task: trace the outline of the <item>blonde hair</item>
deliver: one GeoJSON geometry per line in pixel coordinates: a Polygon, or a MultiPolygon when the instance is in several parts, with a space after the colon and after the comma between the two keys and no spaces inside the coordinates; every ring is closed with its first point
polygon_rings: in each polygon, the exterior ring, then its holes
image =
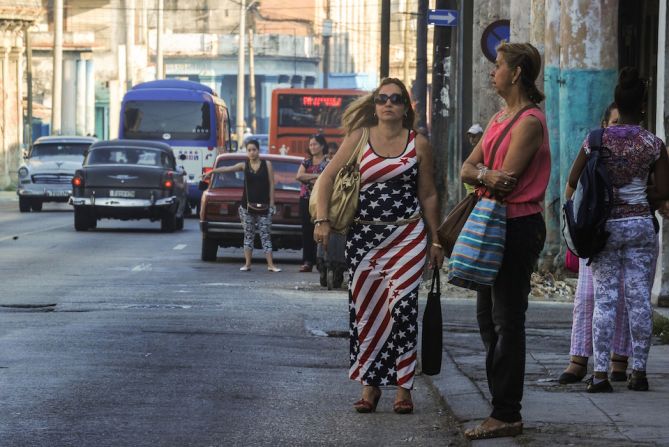
{"type": "Polygon", "coordinates": [[[342,118],[342,125],[347,135],[359,128],[376,126],[378,123],[378,119],[375,113],[375,106],[374,99],[383,86],[391,84],[397,85],[401,89],[401,94],[406,110],[404,117],[402,121],[402,126],[410,130],[414,128],[415,120],[415,113],[413,109],[408,91],[402,81],[396,78],[384,78],[376,89],[370,93],[358,99],[349,105],[344,112],[342,118]]]}
{"type": "Polygon", "coordinates": [[[520,80],[520,85],[533,103],[538,104],[544,100],[545,96],[536,86],[535,82],[540,72],[542,63],[540,53],[534,46],[529,43],[512,43],[502,42],[497,48],[497,52],[504,53],[504,59],[511,69],[515,69],[517,67],[521,67],[520,80]]]}

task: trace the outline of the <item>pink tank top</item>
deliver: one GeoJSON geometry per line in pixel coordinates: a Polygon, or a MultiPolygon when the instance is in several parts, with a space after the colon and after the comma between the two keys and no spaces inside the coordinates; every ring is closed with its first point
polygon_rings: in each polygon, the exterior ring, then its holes
{"type": "MultiPolygon", "coordinates": [[[[533,108],[524,112],[514,125],[499,146],[492,169],[497,170],[501,169],[510,144],[512,130],[527,116],[533,116],[541,122],[543,129],[543,142],[530,163],[520,177],[514,190],[506,197],[507,209],[507,219],[526,216],[542,212],[544,198],[550,175],[551,163],[548,133],[544,112],[537,108],[533,108]]],[[[493,119],[483,140],[482,146],[485,165],[489,163],[492,147],[508,123],[508,119],[501,122],[496,122],[499,112],[493,119]]]]}

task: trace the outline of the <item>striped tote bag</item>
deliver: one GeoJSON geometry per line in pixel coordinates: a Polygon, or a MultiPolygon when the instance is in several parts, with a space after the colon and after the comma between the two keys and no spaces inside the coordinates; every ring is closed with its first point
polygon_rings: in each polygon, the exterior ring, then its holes
{"type": "Polygon", "coordinates": [[[448,266],[448,282],[457,286],[474,290],[487,286],[491,286],[494,282],[502,262],[505,245],[506,229],[506,205],[500,201],[486,197],[482,197],[475,206],[456,241],[448,266]]]}

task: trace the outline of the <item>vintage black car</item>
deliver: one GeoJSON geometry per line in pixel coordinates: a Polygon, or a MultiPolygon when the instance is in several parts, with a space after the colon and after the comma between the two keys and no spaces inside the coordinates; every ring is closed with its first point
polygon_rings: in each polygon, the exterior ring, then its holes
{"type": "Polygon", "coordinates": [[[159,142],[135,140],[112,140],[94,143],[87,152],[81,169],[77,170],[72,180],[73,193],[69,203],[74,206],[74,226],[77,231],[84,231],[90,228],[95,228],[98,220],[104,218],[127,220],[140,219],[160,220],[162,232],[170,232],[183,229],[184,211],[187,203],[186,192],[186,175],[182,168],[177,168],[175,157],[169,144],[159,142]]]}

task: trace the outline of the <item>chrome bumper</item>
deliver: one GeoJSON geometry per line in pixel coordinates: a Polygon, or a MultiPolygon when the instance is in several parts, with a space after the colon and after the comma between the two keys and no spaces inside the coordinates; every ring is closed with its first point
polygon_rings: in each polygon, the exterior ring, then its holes
{"type": "Polygon", "coordinates": [[[60,187],[56,185],[28,184],[26,185],[20,185],[17,189],[17,195],[21,197],[39,197],[48,199],[51,198],[66,198],[72,195],[72,188],[68,185],[64,185],[60,187]]]}
{"type": "Polygon", "coordinates": [[[87,198],[79,197],[71,197],[68,203],[74,206],[100,206],[109,207],[132,208],[141,208],[171,206],[177,202],[176,196],[173,196],[159,199],[154,201],[147,199],[112,198],[106,197],[93,197],[95,196],[87,198]]]}

